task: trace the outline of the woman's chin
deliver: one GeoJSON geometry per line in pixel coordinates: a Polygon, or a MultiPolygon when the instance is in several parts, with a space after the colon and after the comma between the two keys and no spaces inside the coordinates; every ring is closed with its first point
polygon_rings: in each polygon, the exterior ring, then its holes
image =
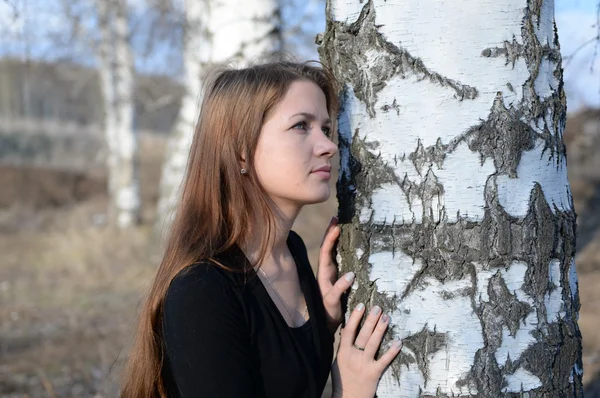
{"type": "Polygon", "coordinates": [[[325,202],[331,197],[329,189],[327,192],[324,192],[320,195],[315,195],[312,197],[308,198],[305,202],[306,205],[317,204],[325,202]]]}

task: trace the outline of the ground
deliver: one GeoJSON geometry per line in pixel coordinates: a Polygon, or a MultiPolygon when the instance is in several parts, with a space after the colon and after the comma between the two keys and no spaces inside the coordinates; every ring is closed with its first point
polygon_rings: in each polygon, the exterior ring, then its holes
{"type": "MultiPolygon", "coordinates": [[[[143,142],[141,176],[144,211],[142,225],[124,233],[112,231],[103,225],[103,214],[106,204],[104,193],[105,180],[101,171],[79,173],[0,166],[0,280],[0,397],[117,397],[119,373],[126,357],[136,319],[137,310],[159,260],[152,230],[159,172],[164,140],[152,139],[143,142]]],[[[600,167],[590,171],[591,157],[600,160],[600,155],[594,156],[594,145],[582,144],[577,119],[573,118],[570,135],[566,137],[569,150],[569,168],[577,172],[570,177],[580,222],[584,221],[577,260],[581,303],[579,324],[582,330],[586,397],[600,397],[600,311],[600,234],[596,233],[600,222],[592,222],[600,201],[600,167]]],[[[305,238],[314,264],[324,228],[335,211],[335,198],[326,203],[304,211],[294,228],[305,238]]]]}

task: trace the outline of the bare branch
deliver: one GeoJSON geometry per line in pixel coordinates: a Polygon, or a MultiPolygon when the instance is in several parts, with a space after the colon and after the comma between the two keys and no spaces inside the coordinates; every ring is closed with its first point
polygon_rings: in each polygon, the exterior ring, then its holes
{"type": "Polygon", "coordinates": [[[593,74],[594,68],[594,63],[598,55],[599,50],[600,46],[600,0],[596,7],[596,23],[592,26],[596,28],[596,36],[591,38],[580,45],[568,56],[563,57],[564,67],[565,70],[567,68],[578,53],[590,45],[595,43],[594,47],[594,51],[592,56],[590,60],[590,70],[593,74]]]}
{"type": "Polygon", "coordinates": [[[563,61],[566,61],[564,67],[566,69],[577,54],[578,53],[585,48],[591,44],[599,40],[600,40],[600,37],[595,37],[590,39],[583,43],[574,50],[570,55],[563,58],[563,61]]]}
{"type": "Polygon", "coordinates": [[[83,22],[85,15],[85,11],[81,7],[77,7],[78,4],[72,0],[61,0],[64,15],[70,24],[68,37],[70,42],[79,42],[88,48],[92,49],[95,54],[98,50],[98,39],[93,36],[89,30],[88,30],[83,22]]]}
{"type": "Polygon", "coordinates": [[[13,19],[17,19],[19,16],[18,6],[17,4],[18,0],[2,0],[12,9],[13,15],[13,19]]]}
{"type": "Polygon", "coordinates": [[[593,74],[594,68],[594,62],[596,58],[598,55],[598,50],[600,46],[600,0],[597,5],[596,12],[596,24],[595,24],[597,32],[595,40],[596,40],[596,43],[594,47],[594,52],[592,56],[592,58],[590,62],[590,70],[593,74]]]}
{"type": "Polygon", "coordinates": [[[154,52],[159,45],[165,43],[171,47],[182,47],[183,32],[185,21],[182,10],[178,9],[172,0],[147,0],[147,6],[141,15],[133,15],[135,19],[132,23],[131,31],[132,35],[142,39],[141,47],[144,49],[139,55],[145,58],[154,52]]]}

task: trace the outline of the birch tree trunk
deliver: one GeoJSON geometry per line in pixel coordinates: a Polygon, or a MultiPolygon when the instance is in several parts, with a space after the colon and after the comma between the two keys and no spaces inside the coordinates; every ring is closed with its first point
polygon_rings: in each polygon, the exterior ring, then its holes
{"type": "Polygon", "coordinates": [[[559,46],[554,21],[553,0],[473,0],[469,1],[403,0],[330,0],[327,7],[327,28],[320,50],[324,62],[331,66],[344,89],[339,124],[341,167],[338,193],[343,229],[337,258],[343,271],[356,271],[357,287],[349,297],[350,309],[360,302],[381,305],[392,317],[391,336],[404,340],[403,352],[381,379],[377,397],[582,397],[581,335],[577,323],[579,304],[575,266],[575,217],[566,170],[565,148],[562,139],[566,110],[559,46]]]}
{"type": "Polygon", "coordinates": [[[195,124],[198,116],[203,75],[212,66],[230,62],[241,67],[247,63],[272,54],[281,49],[280,21],[280,12],[278,0],[245,0],[242,8],[237,0],[185,0],[185,15],[186,23],[184,53],[184,85],[186,89],[176,124],[170,138],[160,183],[160,196],[158,205],[156,231],[159,232],[170,225],[172,221],[180,187],[184,175],[195,124]]]}
{"type": "Polygon", "coordinates": [[[140,201],[136,162],[137,140],[134,130],[134,59],[129,40],[129,24],[126,0],[96,0],[95,4],[101,36],[98,48],[99,72],[103,96],[105,117],[104,128],[108,151],[107,158],[109,202],[108,217],[109,223],[123,229],[139,221],[140,201]]]}

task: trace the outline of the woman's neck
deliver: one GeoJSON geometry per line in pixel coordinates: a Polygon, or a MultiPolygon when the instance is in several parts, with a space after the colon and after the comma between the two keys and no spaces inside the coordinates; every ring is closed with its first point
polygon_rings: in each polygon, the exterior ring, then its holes
{"type": "MultiPolygon", "coordinates": [[[[278,263],[277,259],[285,257],[288,251],[287,240],[289,233],[301,208],[294,208],[283,211],[281,208],[273,209],[274,221],[274,227],[272,231],[272,239],[267,248],[263,262],[278,263]]],[[[252,235],[247,243],[241,248],[254,265],[261,265],[256,263],[259,258],[265,226],[264,220],[253,220],[252,235]]]]}

